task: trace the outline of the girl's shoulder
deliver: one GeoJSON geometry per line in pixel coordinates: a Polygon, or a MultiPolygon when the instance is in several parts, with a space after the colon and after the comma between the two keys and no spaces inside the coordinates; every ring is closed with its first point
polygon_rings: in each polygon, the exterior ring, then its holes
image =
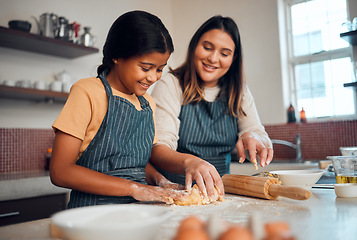
{"type": "Polygon", "coordinates": [[[74,82],[73,86],[78,87],[89,90],[93,90],[104,89],[104,86],[102,82],[99,78],[93,77],[89,77],[91,78],[85,78],[78,80],[75,84],[74,82]]]}

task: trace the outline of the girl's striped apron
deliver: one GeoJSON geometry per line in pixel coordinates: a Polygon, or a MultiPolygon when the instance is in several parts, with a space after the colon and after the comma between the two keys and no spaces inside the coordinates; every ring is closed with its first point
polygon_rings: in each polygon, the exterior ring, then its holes
{"type": "MultiPolygon", "coordinates": [[[[147,100],[142,96],[138,96],[142,110],[138,111],[132,103],[125,99],[112,94],[111,88],[106,78],[107,72],[103,72],[99,77],[104,85],[108,100],[108,110],[97,133],[86,149],[78,160],[76,164],[108,175],[119,177],[146,184],[145,177],[145,168],[150,158],[155,129],[152,110],[147,100]]],[[[137,201],[133,198],[129,197],[101,196],[73,190],[71,192],[68,208],[116,203],[127,203],[137,201]]]]}

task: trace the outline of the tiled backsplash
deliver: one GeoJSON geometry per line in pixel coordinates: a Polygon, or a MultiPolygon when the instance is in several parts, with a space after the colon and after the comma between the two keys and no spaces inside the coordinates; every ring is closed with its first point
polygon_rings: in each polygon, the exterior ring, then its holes
{"type": "Polygon", "coordinates": [[[45,166],[45,157],[47,150],[47,148],[52,147],[54,136],[54,132],[50,129],[0,129],[0,173],[5,172],[31,171],[38,170],[44,170],[45,166]]]}
{"type": "MultiPolygon", "coordinates": [[[[357,146],[357,120],[352,120],[350,121],[339,121],[307,123],[297,123],[278,125],[269,125],[265,126],[268,133],[271,139],[276,139],[285,140],[294,143],[296,134],[300,133],[302,145],[302,153],[303,159],[312,160],[321,160],[326,159],[326,156],[330,156],[341,155],[339,148],[343,146],[347,147],[352,146],[357,146]]],[[[274,144],[274,159],[295,159],[295,149],[279,144],[274,144]]]]}
{"type": "MultiPolygon", "coordinates": [[[[339,146],[357,146],[357,120],[351,121],[338,121],[334,122],[306,123],[302,124],[298,123],[291,124],[269,125],[265,126],[268,133],[271,139],[276,139],[285,140],[290,142],[294,142],[295,136],[300,133],[302,141],[302,153],[304,159],[316,159],[320,160],[324,159],[329,155],[340,155],[339,146]]],[[[52,146],[54,135],[52,129],[0,129],[0,172],[9,172],[28,171],[43,170],[45,165],[45,156],[47,149],[52,146]]],[[[274,159],[295,159],[295,149],[281,145],[274,145],[274,159]]]]}

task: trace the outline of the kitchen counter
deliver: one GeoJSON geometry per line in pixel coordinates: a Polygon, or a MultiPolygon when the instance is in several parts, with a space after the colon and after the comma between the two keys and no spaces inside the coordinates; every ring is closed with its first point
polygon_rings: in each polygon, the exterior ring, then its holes
{"type": "Polygon", "coordinates": [[[51,183],[48,171],[31,171],[27,172],[23,172],[1,173],[0,176],[0,190],[1,188],[0,201],[20,199],[48,195],[64,193],[68,193],[70,190],[68,189],[57,187],[51,183]]]}
{"type": "MultiPolygon", "coordinates": [[[[356,239],[357,233],[357,198],[340,198],[336,196],[333,189],[313,189],[311,191],[311,198],[305,201],[299,201],[281,197],[276,200],[266,200],[248,197],[227,194],[224,202],[203,206],[177,206],[161,205],[172,209],[173,215],[168,221],[163,224],[163,228],[157,233],[157,239],[168,240],[172,240],[176,232],[177,227],[182,219],[190,215],[195,215],[200,216],[203,220],[207,220],[211,215],[216,215],[232,223],[246,224],[249,218],[253,214],[257,214],[260,216],[262,223],[274,221],[285,221],[289,224],[293,234],[297,240],[324,239],[338,239],[349,240],[356,239]]],[[[35,221],[12,225],[0,228],[0,239],[45,239],[50,237],[50,219],[44,219],[35,221]]]]}

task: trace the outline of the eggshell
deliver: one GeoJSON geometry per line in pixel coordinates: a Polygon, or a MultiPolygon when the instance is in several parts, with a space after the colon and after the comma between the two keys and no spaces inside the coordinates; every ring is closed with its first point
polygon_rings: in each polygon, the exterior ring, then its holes
{"type": "Polygon", "coordinates": [[[236,225],[231,227],[218,238],[218,240],[252,240],[254,239],[252,233],[245,227],[236,225]]]}

